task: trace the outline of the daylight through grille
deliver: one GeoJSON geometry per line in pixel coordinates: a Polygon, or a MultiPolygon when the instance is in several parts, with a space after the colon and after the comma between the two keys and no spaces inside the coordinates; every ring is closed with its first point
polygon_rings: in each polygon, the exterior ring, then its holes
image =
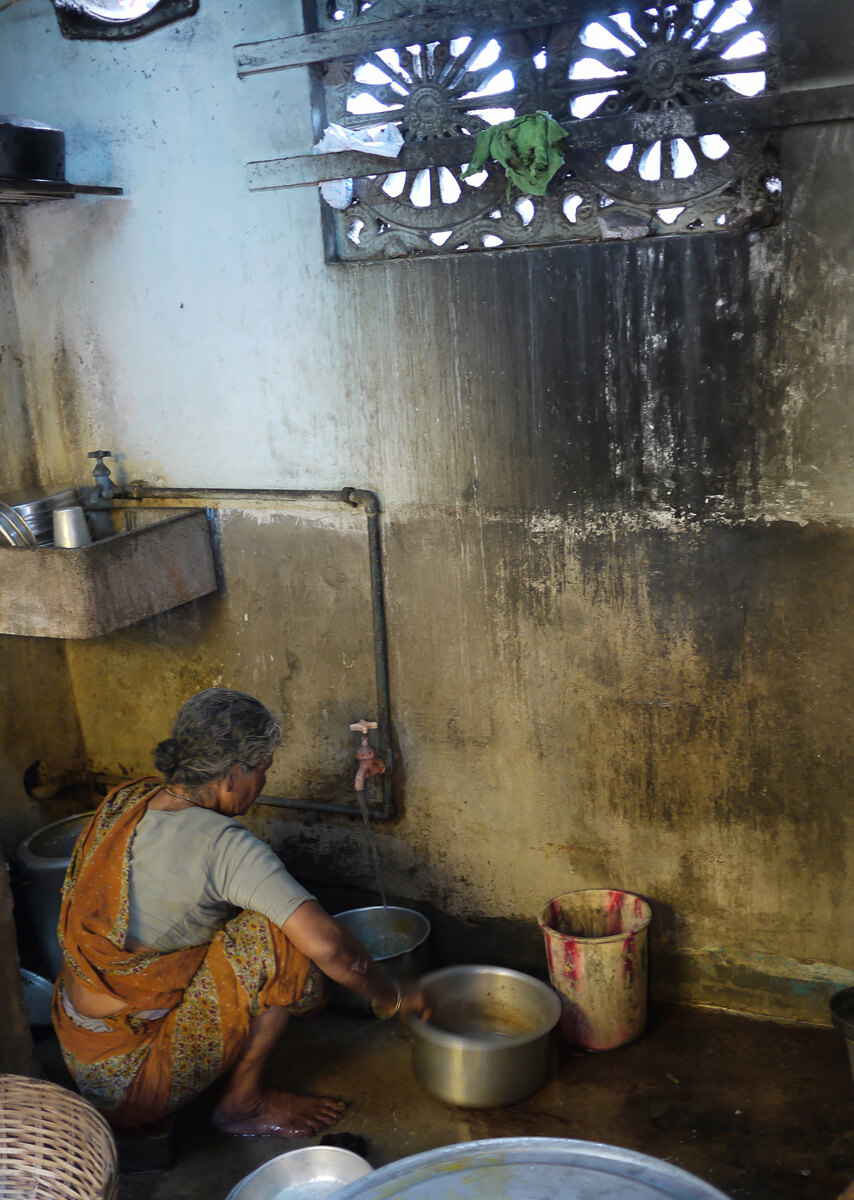
{"type": "MultiPolygon", "coordinates": [[[[694,3],[613,3],[596,5],[588,20],[556,16],[550,26],[388,46],[329,64],[323,83],[327,120],[357,130],[395,123],[408,144],[434,144],[451,137],[468,136],[516,116],[546,110],[567,130],[566,161],[544,197],[524,197],[515,188],[507,201],[504,171],[491,162],[475,176],[461,178],[466,164],[435,166],[354,180],[354,201],[346,211],[330,213],[340,258],[357,258],[480,249],[762,225],[775,220],[780,206],[779,171],[764,134],[713,134],[616,145],[595,152],[573,148],[572,125],[597,117],[647,113],[757,96],[776,85],[776,20],[771,0],[698,0],[694,3]]],[[[380,20],[396,0],[376,0],[370,8],[337,6],[327,14],[333,21],[380,20]]]]}

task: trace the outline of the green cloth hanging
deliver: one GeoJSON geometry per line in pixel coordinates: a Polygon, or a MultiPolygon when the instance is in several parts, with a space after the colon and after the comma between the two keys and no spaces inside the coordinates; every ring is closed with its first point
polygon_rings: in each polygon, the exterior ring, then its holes
{"type": "Polygon", "coordinates": [[[462,179],[481,170],[489,157],[504,167],[507,175],[507,199],[514,183],[524,194],[544,195],[548,184],[564,161],[564,155],[558,145],[566,136],[565,130],[546,112],[538,111],[481,130],[478,134],[471,163],[462,174],[462,179]]]}

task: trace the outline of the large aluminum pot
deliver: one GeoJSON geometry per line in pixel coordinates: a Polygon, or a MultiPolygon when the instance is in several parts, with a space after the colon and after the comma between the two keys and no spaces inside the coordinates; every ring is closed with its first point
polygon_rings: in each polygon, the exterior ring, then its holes
{"type": "Polygon", "coordinates": [[[62,957],[56,933],[60,910],[62,886],[76,841],[93,816],[92,811],[83,814],[71,816],[37,830],[19,845],[15,853],[24,890],[24,900],[42,956],[52,978],[56,978],[62,968],[62,957]]]}
{"type": "Polygon", "coordinates": [[[852,1074],[854,1076],[854,987],[848,987],[835,992],[830,999],[831,1018],[834,1028],[845,1037],[848,1056],[852,1074]]]}
{"type": "Polygon", "coordinates": [[[416,1078],[428,1091],[445,1102],[465,1107],[492,1107],[510,1104],[538,1090],[547,1078],[550,1035],[561,1015],[561,1002],[552,988],[534,978],[510,969],[490,966],[470,965],[440,969],[423,977],[421,982],[433,1005],[429,1021],[414,1018],[409,1021],[413,1050],[413,1067],[416,1078]]]}
{"type": "MultiPolygon", "coordinates": [[[[335,919],[362,941],[387,978],[398,983],[419,978],[430,966],[430,942],[431,924],[427,917],[415,910],[394,906],[376,906],[349,910],[335,914],[335,919]]],[[[368,1001],[340,985],[330,983],[330,997],[334,1003],[368,1013],[371,1007],[368,1001]]]]}
{"type": "Polygon", "coordinates": [[[291,1196],[296,1200],[321,1200],[336,1193],[348,1185],[372,1172],[372,1168],[365,1159],[351,1151],[338,1147],[317,1145],[301,1148],[278,1155],[246,1176],[229,1192],[227,1200],[287,1200],[291,1196]]]}

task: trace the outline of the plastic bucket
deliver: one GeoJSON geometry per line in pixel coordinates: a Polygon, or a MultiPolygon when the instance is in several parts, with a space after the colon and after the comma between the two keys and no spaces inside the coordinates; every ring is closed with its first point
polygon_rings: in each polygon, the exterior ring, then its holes
{"type": "Polygon", "coordinates": [[[561,996],[563,1009],[560,1028],[565,1039],[577,1047],[598,1051],[612,1049],[637,1039],[644,1030],[647,1016],[648,973],[647,968],[647,932],[653,914],[650,905],[638,895],[618,890],[592,889],[573,892],[553,898],[546,904],[539,922],[544,937],[551,982],[561,996]]]}

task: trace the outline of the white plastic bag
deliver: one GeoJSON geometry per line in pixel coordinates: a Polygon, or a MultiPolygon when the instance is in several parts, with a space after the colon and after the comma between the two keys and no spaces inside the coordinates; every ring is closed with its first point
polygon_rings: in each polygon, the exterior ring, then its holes
{"type": "Polygon", "coordinates": [[[347,208],[352,201],[354,188],[352,178],[321,182],[319,186],[321,195],[326,202],[333,208],[342,210],[347,208]]]}
{"type": "Polygon", "coordinates": [[[313,153],[326,153],[353,150],[374,155],[393,158],[398,156],[404,144],[404,140],[397,126],[390,124],[352,131],[336,124],[331,124],[325,130],[320,140],[313,148],[313,153]]]}
{"type": "MultiPolygon", "coordinates": [[[[331,153],[351,150],[391,158],[397,157],[404,143],[404,139],[395,125],[390,124],[358,130],[349,130],[338,124],[331,124],[325,129],[322,137],[313,148],[314,153],[331,153]]],[[[322,182],[319,187],[322,197],[331,207],[342,210],[348,208],[353,196],[353,179],[349,178],[322,182]]]]}

